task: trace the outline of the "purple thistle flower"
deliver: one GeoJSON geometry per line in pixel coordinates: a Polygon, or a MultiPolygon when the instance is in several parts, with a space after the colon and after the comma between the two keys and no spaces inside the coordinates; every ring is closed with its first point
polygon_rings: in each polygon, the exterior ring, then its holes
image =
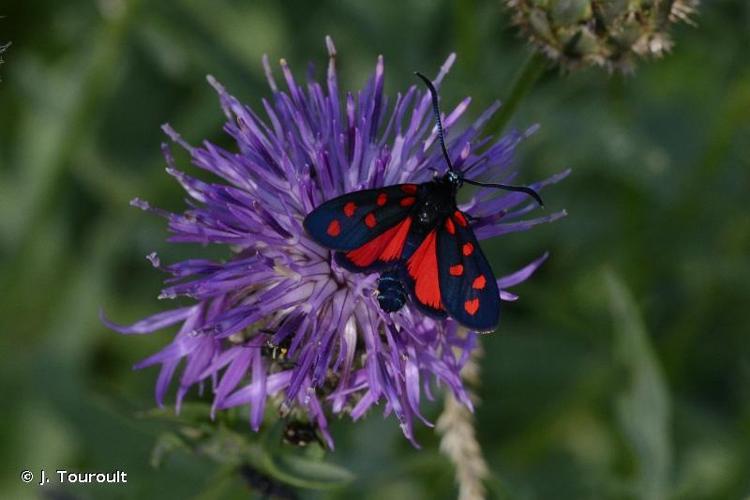
{"type": "MultiPolygon", "coordinates": [[[[451,320],[433,320],[408,306],[393,315],[382,312],[376,300],[377,275],[352,274],[336,265],[329,251],[314,243],[303,230],[302,220],[314,207],[333,197],[356,190],[406,182],[427,182],[435,169],[444,167],[430,110],[430,96],[413,86],[390,102],[383,92],[384,68],[382,57],[377,60],[375,71],[363,90],[340,97],[335,68],[335,47],[328,37],[329,62],[326,81],[321,85],[310,76],[305,86],[298,85],[284,60],[280,63],[287,90],[280,90],[265,57],[263,61],[273,96],[262,101],[265,118],[234,98],[210,75],[207,80],[217,91],[228,121],[223,129],[237,142],[237,152],[230,152],[208,142],[191,147],[169,125],[163,128],[168,136],[191,154],[193,164],[220,179],[209,184],[178,170],[168,147],[163,148],[168,170],[190,195],[189,208],[182,213],[166,212],[136,198],[131,204],[167,218],[171,241],[229,245],[232,251],[226,261],[192,259],[163,267],[155,253],[148,256],[153,265],[169,274],[159,298],[191,297],[195,305],[162,312],[125,327],[103,320],[109,327],[123,334],[146,334],[174,325],[181,325],[172,343],[136,365],[136,369],[161,364],[155,398],[160,407],[182,361],[176,397],[177,410],[190,387],[209,383],[213,393],[213,411],[249,404],[251,428],[258,431],[267,405],[302,414],[318,426],[327,444],[333,448],[326,415],[348,413],[355,421],[382,400],[385,414],[395,413],[405,436],[414,444],[413,419],[432,425],[419,411],[421,397],[433,398],[434,386],[449,387],[459,402],[472,407],[459,374],[477,340],[475,333],[466,331],[451,320]],[[287,347],[284,360],[268,354],[268,345],[287,347]]],[[[500,104],[495,104],[463,131],[451,131],[471,100],[467,98],[445,117],[444,124],[451,136],[448,146],[457,168],[477,178],[508,183],[515,175],[509,169],[516,145],[527,135],[513,132],[495,141],[480,136],[480,130],[500,104]]],[[[474,227],[479,240],[528,228],[566,215],[561,212],[533,219],[520,219],[536,207],[524,194],[478,189],[470,201],[460,207],[475,218],[474,227]]],[[[503,301],[517,300],[517,296],[505,290],[527,279],[546,258],[546,254],[515,273],[497,280],[503,301]]],[[[451,54],[434,80],[438,85],[456,58],[451,54]]],[[[566,176],[565,172],[530,186],[537,190],[566,176]]]]}

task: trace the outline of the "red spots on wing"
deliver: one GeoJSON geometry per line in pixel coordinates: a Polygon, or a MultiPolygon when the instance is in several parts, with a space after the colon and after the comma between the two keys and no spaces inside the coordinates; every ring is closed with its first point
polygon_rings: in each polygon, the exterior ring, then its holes
{"type": "Polygon", "coordinates": [[[449,272],[451,276],[460,276],[464,273],[464,268],[462,264],[457,264],[449,267],[449,272]]]}
{"type": "Polygon", "coordinates": [[[379,193],[376,200],[376,204],[379,206],[384,206],[387,202],[388,197],[386,193],[382,192],[384,193],[379,193]]]}
{"type": "Polygon", "coordinates": [[[355,213],[357,206],[354,202],[350,201],[345,204],[343,210],[344,210],[344,214],[348,217],[352,217],[355,213]]]}
{"type": "Polygon", "coordinates": [[[474,245],[470,242],[468,242],[463,244],[462,249],[462,254],[465,256],[469,256],[473,253],[474,249],[474,245]]]}
{"type": "Polygon", "coordinates": [[[479,298],[476,298],[465,301],[464,306],[465,311],[470,315],[472,315],[472,316],[478,311],[479,307],[479,298]]]}
{"type": "Polygon", "coordinates": [[[472,288],[477,290],[481,290],[485,288],[486,284],[486,279],[484,275],[480,275],[472,281],[472,288]]]}
{"type": "Polygon", "coordinates": [[[401,207],[407,207],[411,206],[415,203],[416,199],[417,198],[411,197],[404,197],[399,202],[401,207]]]}
{"type": "Polygon", "coordinates": [[[369,213],[365,218],[365,223],[367,227],[371,229],[375,227],[377,224],[377,220],[374,214],[373,213],[369,213]]]}
{"type": "Polygon", "coordinates": [[[412,221],[411,217],[407,217],[397,225],[389,229],[382,234],[354,250],[350,251],[345,254],[348,259],[354,264],[361,267],[366,267],[372,265],[377,259],[385,262],[398,259],[401,255],[412,221]]]}
{"type": "Polygon", "coordinates": [[[456,210],[453,215],[453,216],[458,224],[462,227],[466,227],[468,223],[468,222],[466,218],[462,212],[458,210],[456,210]]]}
{"type": "Polygon", "coordinates": [[[449,234],[453,235],[454,233],[455,235],[455,226],[453,222],[449,217],[445,221],[445,228],[449,234]]]}
{"type": "Polygon", "coordinates": [[[411,257],[407,260],[407,270],[409,274],[415,281],[414,291],[416,299],[423,305],[436,310],[444,310],[441,300],[440,295],[436,246],[436,231],[432,230],[419,246],[411,257]]]}
{"type": "Polygon", "coordinates": [[[416,194],[418,186],[415,184],[405,184],[401,186],[401,190],[406,193],[409,194],[416,194]]]}
{"type": "Polygon", "coordinates": [[[329,236],[333,237],[337,237],[341,232],[341,227],[340,223],[337,219],[333,219],[329,224],[326,231],[329,236]]]}

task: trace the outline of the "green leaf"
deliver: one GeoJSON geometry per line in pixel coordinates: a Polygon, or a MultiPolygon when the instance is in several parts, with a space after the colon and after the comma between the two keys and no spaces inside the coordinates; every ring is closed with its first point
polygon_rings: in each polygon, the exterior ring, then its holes
{"type": "Polygon", "coordinates": [[[179,451],[196,454],[233,468],[245,462],[275,480],[295,487],[318,490],[330,489],[342,486],[352,481],[354,476],[350,471],[338,465],[324,462],[324,455],[308,448],[305,455],[299,455],[299,450],[295,449],[275,447],[274,436],[278,438],[278,426],[272,426],[257,434],[247,431],[237,432],[221,422],[206,423],[209,407],[201,403],[185,403],[178,417],[169,409],[155,409],[142,413],[142,416],[163,420],[172,424],[178,424],[179,429],[175,432],[168,432],[160,435],[152,453],[152,464],[157,467],[169,454],[179,451]]]}
{"type": "Polygon", "coordinates": [[[646,500],[660,500],[668,497],[670,486],[669,474],[672,461],[672,450],[670,440],[670,403],[668,391],[658,359],[654,351],[634,299],[622,281],[610,271],[604,273],[608,290],[611,313],[614,321],[615,349],[616,358],[626,375],[625,389],[617,399],[617,414],[620,426],[633,451],[637,466],[635,486],[637,497],[646,500]]]}
{"type": "Polygon", "coordinates": [[[188,451],[190,450],[189,446],[177,435],[170,432],[159,435],[159,436],[152,450],[150,458],[150,463],[152,467],[156,468],[160,467],[166,458],[177,450],[188,451]]]}
{"type": "Polygon", "coordinates": [[[154,408],[137,413],[138,418],[153,419],[164,421],[183,423],[193,423],[209,421],[211,413],[211,405],[207,403],[197,402],[183,402],[180,408],[180,412],[176,413],[175,409],[171,406],[167,406],[160,408],[154,408]]]}
{"type": "Polygon", "coordinates": [[[284,454],[273,457],[268,454],[262,465],[268,474],[278,480],[296,487],[312,489],[329,489],[343,486],[352,481],[355,477],[353,473],[347,469],[332,463],[297,455],[284,454]]]}

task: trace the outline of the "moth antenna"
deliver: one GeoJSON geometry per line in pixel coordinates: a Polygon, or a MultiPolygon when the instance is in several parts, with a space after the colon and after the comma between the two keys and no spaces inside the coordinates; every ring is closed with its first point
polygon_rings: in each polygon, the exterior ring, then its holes
{"type": "Polygon", "coordinates": [[[433,111],[435,117],[438,133],[439,140],[444,157],[451,172],[455,171],[454,169],[445,144],[443,127],[442,125],[441,116],[438,99],[438,94],[432,82],[425,76],[419,72],[415,72],[415,75],[423,81],[427,87],[431,95],[433,111]]]}
{"type": "Polygon", "coordinates": [[[522,186],[517,186],[500,184],[490,183],[484,183],[467,179],[464,179],[464,182],[470,184],[478,186],[502,189],[507,191],[520,192],[524,193],[532,197],[537,202],[539,206],[543,208],[544,204],[542,199],[540,195],[533,189],[528,187],[522,186]]]}

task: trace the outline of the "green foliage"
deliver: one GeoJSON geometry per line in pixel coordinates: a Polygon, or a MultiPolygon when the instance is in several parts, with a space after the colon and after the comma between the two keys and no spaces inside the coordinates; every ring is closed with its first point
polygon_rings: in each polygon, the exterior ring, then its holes
{"type": "MultiPolygon", "coordinates": [[[[213,74],[241,99],[256,107],[268,93],[260,64],[261,53],[287,58],[298,75],[312,59],[319,74],[325,65],[324,34],[336,40],[342,88],[359,88],[381,52],[386,59],[386,89],[391,94],[413,83],[413,70],[433,73],[450,51],[458,51],[458,63],[441,90],[446,107],[465,95],[472,95],[471,118],[496,99],[507,97],[515,74],[529,53],[500,1],[307,2],[171,0],[167,2],[11,0],[1,6],[0,43],[13,42],[0,67],[0,323],[0,396],[5,404],[0,420],[0,498],[39,498],[39,488],[19,481],[20,470],[127,471],[129,485],[49,487],[44,494],[67,493],[79,498],[238,498],[253,490],[237,469],[243,463],[304,498],[454,498],[453,473],[429,427],[417,428],[421,451],[404,442],[397,423],[374,412],[361,422],[333,421],[337,449],[324,455],[316,444],[302,450],[280,444],[279,429],[269,423],[258,436],[249,430],[245,410],[210,419],[205,397],[192,392],[177,421],[169,408],[152,414],[155,369],[133,373],[132,365],[168,342],[172,331],[134,338],[108,332],[97,320],[100,307],[118,321],[131,321],[166,306],[156,298],[162,276],[143,257],[156,249],[164,262],[222,251],[165,244],[164,223],[127,206],[135,195],[175,211],[183,207],[183,193],[162,168],[160,124],[168,121],[191,142],[207,139],[229,146],[220,129],[224,118],[204,75],[213,74]]],[[[488,487],[494,497],[518,499],[738,499],[750,495],[750,345],[746,309],[750,299],[750,216],[746,192],[750,181],[750,75],[746,61],[750,38],[747,1],[704,2],[695,28],[681,24],[672,32],[676,49],[661,61],[641,63],[633,77],[611,76],[590,69],[564,76],[556,68],[542,71],[536,86],[518,104],[509,126],[543,125],[520,149],[521,182],[573,167],[570,178],[544,193],[549,210],[568,209],[569,217],[555,224],[488,242],[486,247],[496,273],[505,274],[549,249],[552,257],[532,280],[518,288],[520,302],[505,305],[500,331],[485,337],[477,431],[492,472],[488,487]]],[[[436,420],[441,405],[425,402],[425,414],[436,420]]]]}
{"type": "Polygon", "coordinates": [[[235,471],[243,466],[250,466],[270,479],[298,488],[324,490],[340,487],[353,480],[355,476],[344,467],[323,461],[324,454],[316,442],[301,451],[282,442],[280,422],[262,429],[260,433],[249,438],[246,420],[235,410],[219,413],[216,419],[209,419],[211,409],[209,405],[199,402],[184,404],[178,415],[171,409],[155,409],[142,413],[143,418],[160,420],[170,424],[169,429],[159,435],[151,455],[152,466],[159,467],[172,453],[185,452],[209,458],[225,466],[226,470],[235,471]]]}
{"type": "Polygon", "coordinates": [[[669,394],[659,365],[633,297],[619,278],[608,272],[605,276],[609,291],[615,338],[615,358],[622,367],[625,387],[616,402],[617,417],[627,441],[633,451],[637,468],[633,491],[639,499],[658,500],[668,496],[670,470],[672,455],[669,420],[670,414],[669,394]]]}

